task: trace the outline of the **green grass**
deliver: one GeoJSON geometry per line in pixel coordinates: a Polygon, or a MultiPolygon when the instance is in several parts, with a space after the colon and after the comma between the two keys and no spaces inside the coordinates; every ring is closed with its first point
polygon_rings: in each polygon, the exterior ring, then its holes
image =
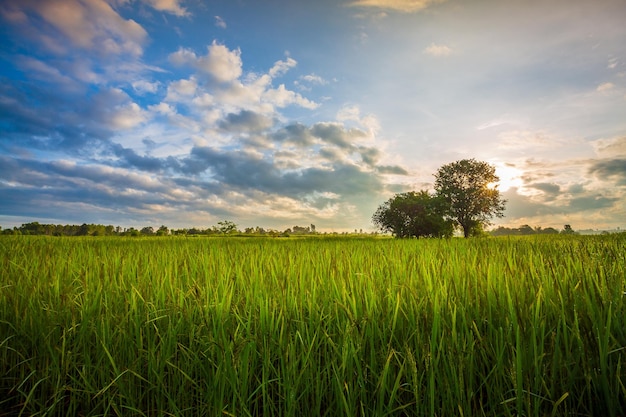
{"type": "Polygon", "coordinates": [[[163,416],[399,416],[624,416],[626,412],[626,234],[606,236],[419,240],[368,239],[96,238],[1,237],[0,244],[0,415],[163,416]]]}

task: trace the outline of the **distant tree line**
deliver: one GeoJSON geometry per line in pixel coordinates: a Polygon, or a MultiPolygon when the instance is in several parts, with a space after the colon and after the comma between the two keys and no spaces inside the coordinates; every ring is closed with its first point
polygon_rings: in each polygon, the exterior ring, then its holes
{"type": "Polygon", "coordinates": [[[2,234],[31,235],[66,236],[84,236],[88,235],[99,236],[105,236],[120,235],[128,230],[110,225],[90,224],[75,225],[47,224],[42,224],[38,222],[31,222],[20,225],[20,227],[8,228],[2,230],[2,234]]]}
{"type": "Polygon", "coordinates": [[[567,224],[562,230],[558,230],[552,227],[543,228],[541,227],[536,227],[534,228],[528,225],[522,225],[517,228],[509,228],[501,226],[487,233],[493,236],[523,235],[536,235],[575,234],[579,234],[572,229],[571,225],[567,224]]]}
{"type": "Polygon", "coordinates": [[[169,235],[186,236],[213,235],[232,235],[265,236],[277,237],[281,236],[317,234],[315,225],[305,226],[294,226],[281,231],[269,228],[257,227],[250,227],[241,232],[235,222],[225,220],[205,229],[193,227],[192,228],[170,229],[164,225],[156,229],[150,225],[139,229],[133,227],[123,228],[119,226],[95,224],[69,225],[53,224],[42,224],[38,222],[25,223],[18,227],[0,229],[3,235],[36,235],[59,236],[165,236],[169,235]]]}

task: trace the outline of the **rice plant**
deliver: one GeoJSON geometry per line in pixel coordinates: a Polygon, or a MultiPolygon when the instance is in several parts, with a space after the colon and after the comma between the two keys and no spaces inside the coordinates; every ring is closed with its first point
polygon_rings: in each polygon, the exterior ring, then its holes
{"type": "Polygon", "coordinates": [[[413,416],[527,416],[586,415],[621,416],[626,415],[625,234],[606,236],[567,236],[433,240],[402,240],[367,238],[254,239],[232,238],[68,238],[3,236],[0,241],[0,415],[163,416],[336,416],[408,415],[413,416]]]}

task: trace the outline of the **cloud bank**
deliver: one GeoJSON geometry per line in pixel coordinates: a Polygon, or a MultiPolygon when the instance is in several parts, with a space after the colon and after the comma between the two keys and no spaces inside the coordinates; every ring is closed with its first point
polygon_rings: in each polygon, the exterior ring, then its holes
{"type": "MultiPolygon", "coordinates": [[[[353,108],[349,126],[339,119],[309,124],[291,121],[282,114],[283,109],[315,110],[321,105],[278,81],[299,64],[293,57],[281,58],[263,72],[245,70],[244,51],[213,40],[202,53],[183,45],[170,53],[157,69],[142,63],[143,46],[149,40],[146,30],[132,19],[124,19],[110,4],[100,0],[78,1],[10,2],[2,10],[21,31],[35,27],[39,18],[48,23],[34,30],[31,40],[59,58],[43,62],[34,57],[24,57],[16,62],[18,69],[34,77],[15,83],[3,83],[0,88],[0,122],[5,132],[0,148],[0,212],[5,216],[29,216],[67,222],[97,222],[122,224],[165,223],[171,226],[207,225],[227,217],[250,225],[278,227],[298,222],[313,223],[324,220],[328,227],[340,229],[368,221],[378,196],[384,195],[393,177],[406,175],[408,170],[389,162],[369,117],[361,117],[358,108],[353,108]],[[123,74],[114,65],[123,61],[130,68],[123,74]],[[75,55],[68,55],[64,42],[71,42],[75,55]],[[37,103],[55,103],[41,108],[37,103]]],[[[177,1],[153,0],[143,2],[156,10],[184,18],[189,12],[177,1]]],[[[309,88],[326,83],[321,77],[311,74],[299,77],[309,88]]],[[[218,25],[225,29],[222,18],[215,18],[218,25]]],[[[119,1],[117,5],[122,8],[130,2],[119,1]]]]}

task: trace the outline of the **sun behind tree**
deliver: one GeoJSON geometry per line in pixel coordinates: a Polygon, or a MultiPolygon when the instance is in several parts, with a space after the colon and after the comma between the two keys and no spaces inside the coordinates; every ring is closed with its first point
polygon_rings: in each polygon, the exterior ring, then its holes
{"type": "Polygon", "coordinates": [[[437,195],[443,199],[447,205],[446,217],[454,220],[462,227],[464,237],[468,237],[482,230],[484,226],[489,224],[492,217],[503,217],[506,201],[502,198],[498,188],[499,177],[495,173],[495,167],[487,163],[473,159],[465,159],[441,166],[435,175],[435,188],[437,195]]]}

